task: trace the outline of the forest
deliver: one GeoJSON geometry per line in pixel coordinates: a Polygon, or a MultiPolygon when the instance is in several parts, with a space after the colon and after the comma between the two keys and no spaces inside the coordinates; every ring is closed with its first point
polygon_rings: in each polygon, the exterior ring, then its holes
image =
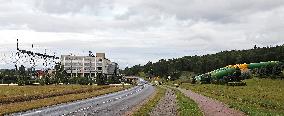
{"type": "MultiPolygon", "coordinates": [[[[252,49],[242,50],[221,51],[215,54],[209,54],[198,56],[197,55],[193,56],[185,56],[180,58],[166,59],[161,59],[157,62],[154,63],[150,61],[147,64],[143,65],[135,65],[132,67],[127,67],[122,71],[126,75],[139,75],[139,73],[144,73],[148,76],[158,76],[164,78],[171,76],[173,80],[178,78],[181,72],[184,71],[194,72],[196,74],[200,74],[208,72],[228,65],[248,63],[255,63],[265,61],[278,61],[283,62],[284,60],[284,45],[279,45],[271,47],[264,47],[260,48],[255,45],[252,49]]],[[[281,71],[283,69],[283,65],[280,66],[281,71]]]]}

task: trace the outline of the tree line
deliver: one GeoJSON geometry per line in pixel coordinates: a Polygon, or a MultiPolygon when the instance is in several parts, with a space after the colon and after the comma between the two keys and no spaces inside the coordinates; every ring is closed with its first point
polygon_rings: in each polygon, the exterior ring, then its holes
{"type": "Polygon", "coordinates": [[[154,63],[150,61],[147,64],[143,65],[135,65],[132,67],[126,67],[123,71],[124,74],[129,75],[137,75],[141,72],[143,72],[149,76],[159,76],[163,78],[167,78],[169,76],[173,77],[171,78],[173,79],[177,79],[182,71],[188,71],[193,72],[196,74],[200,74],[212,71],[213,70],[229,65],[247,63],[256,63],[264,61],[282,61],[283,63],[284,57],[284,45],[279,46],[279,45],[272,47],[265,47],[259,48],[261,47],[254,46],[254,48],[245,50],[240,50],[222,51],[215,54],[209,54],[198,56],[197,55],[193,56],[185,56],[180,58],[166,59],[161,59],[157,62],[154,63]]]}
{"type": "Polygon", "coordinates": [[[54,69],[55,70],[48,74],[48,70],[43,71],[43,76],[42,74],[40,78],[36,71],[32,71],[32,69],[31,68],[27,68],[22,65],[17,69],[4,69],[0,70],[0,83],[5,84],[16,83],[19,85],[32,85],[35,83],[39,83],[40,85],[61,84],[73,84],[90,85],[94,84],[103,85],[115,83],[120,83],[122,78],[122,77],[117,75],[116,73],[112,75],[98,74],[97,73],[97,77],[93,78],[86,76],[87,77],[77,76],[71,76],[67,74],[66,70],[64,70],[64,66],[59,63],[55,65],[54,69]]]}

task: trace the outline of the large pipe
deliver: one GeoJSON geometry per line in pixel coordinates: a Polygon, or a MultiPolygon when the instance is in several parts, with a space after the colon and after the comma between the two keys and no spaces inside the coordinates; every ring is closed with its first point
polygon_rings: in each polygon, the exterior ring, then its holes
{"type": "Polygon", "coordinates": [[[226,67],[221,68],[207,73],[205,74],[199,75],[194,78],[198,81],[202,80],[202,78],[204,78],[209,75],[211,77],[209,78],[216,79],[221,79],[225,76],[229,76],[233,74],[236,70],[238,68],[242,70],[247,69],[252,69],[264,67],[270,65],[274,65],[280,62],[278,61],[270,61],[266,62],[254,63],[246,64],[242,64],[230,65],[226,67]]]}

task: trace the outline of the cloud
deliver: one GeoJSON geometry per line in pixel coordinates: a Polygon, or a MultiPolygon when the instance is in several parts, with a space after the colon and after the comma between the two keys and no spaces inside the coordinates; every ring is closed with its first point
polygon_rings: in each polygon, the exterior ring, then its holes
{"type": "MultiPolygon", "coordinates": [[[[13,0],[2,0],[0,3],[0,51],[10,53],[15,50],[15,39],[20,39],[22,49],[31,49],[31,44],[34,44],[37,51],[42,53],[46,48],[52,55],[52,51],[56,51],[57,55],[73,53],[80,55],[86,55],[89,50],[96,52],[106,52],[108,57],[112,60],[118,62],[122,68],[128,65],[143,64],[149,61],[157,61],[162,58],[168,58],[181,57],[187,55],[213,53],[224,50],[241,49],[247,49],[251,48],[255,45],[260,46],[264,46],[284,44],[283,34],[284,32],[284,0],[278,0],[271,1],[263,0],[218,0],[214,1],[208,0],[178,0],[174,1],[168,0],[118,0],[58,0],[54,1],[48,0],[23,0],[19,1],[13,0]]],[[[3,62],[0,62],[0,68],[6,67],[3,62]]]]}

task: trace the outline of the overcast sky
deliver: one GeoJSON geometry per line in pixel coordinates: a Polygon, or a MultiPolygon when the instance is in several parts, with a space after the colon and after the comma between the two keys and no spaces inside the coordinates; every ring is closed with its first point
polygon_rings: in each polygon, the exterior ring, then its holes
{"type": "Polygon", "coordinates": [[[284,44],[284,0],[0,0],[0,68],[6,68],[13,67],[12,61],[7,61],[7,57],[16,50],[16,39],[18,38],[20,42],[20,48],[25,49],[31,49],[31,44],[35,44],[33,50],[43,53],[45,48],[50,53],[56,52],[56,55],[66,54],[87,55],[89,50],[96,52],[105,52],[107,57],[113,61],[118,62],[121,68],[138,64],[144,64],[149,61],[156,61],[163,58],[167,59],[191,55],[200,55],[210,53],[215,53],[223,50],[242,49],[247,49],[251,48],[255,45],[260,46],[280,45],[284,44]]]}

